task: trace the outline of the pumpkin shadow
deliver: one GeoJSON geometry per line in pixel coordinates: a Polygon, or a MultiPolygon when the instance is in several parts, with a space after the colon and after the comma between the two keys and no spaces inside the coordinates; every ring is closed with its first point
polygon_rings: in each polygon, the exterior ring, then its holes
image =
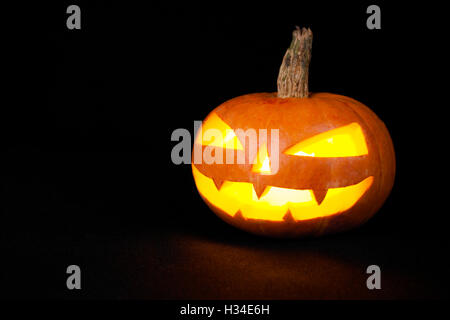
{"type": "Polygon", "coordinates": [[[196,212],[195,218],[187,219],[172,229],[167,239],[173,254],[177,256],[177,261],[183,261],[181,274],[170,274],[178,280],[179,287],[162,295],[169,298],[226,299],[380,299],[403,298],[432,295],[433,290],[424,278],[410,281],[416,271],[413,248],[404,247],[409,239],[400,240],[395,234],[374,228],[368,223],[358,228],[344,233],[324,235],[318,238],[283,239],[258,236],[239,230],[225,223],[206,209],[196,212]],[[368,276],[367,267],[374,264],[381,267],[383,274],[383,290],[368,290],[366,284],[368,276]],[[191,287],[202,288],[196,290],[191,287]]]}
{"type": "Polygon", "coordinates": [[[391,260],[400,248],[395,245],[390,244],[391,236],[369,233],[365,230],[356,230],[341,234],[328,235],[320,238],[288,239],[276,239],[248,234],[227,225],[220,221],[210,223],[209,228],[184,228],[173,233],[168,239],[170,248],[178,261],[182,261],[181,272],[169,276],[177,278],[178,288],[164,294],[169,298],[220,299],[332,299],[347,298],[351,299],[406,298],[413,292],[425,292],[417,289],[422,283],[411,289],[411,282],[391,260]],[[381,290],[369,291],[366,286],[367,275],[366,270],[372,263],[382,267],[384,284],[390,283],[381,290]]]}

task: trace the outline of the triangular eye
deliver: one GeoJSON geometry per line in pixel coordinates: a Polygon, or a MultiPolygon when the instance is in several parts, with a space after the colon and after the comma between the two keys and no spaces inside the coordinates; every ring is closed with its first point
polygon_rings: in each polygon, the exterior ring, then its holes
{"type": "Polygon", "coordinates": [[[217,115],[216,113],[212,113],[203,121],[201,131],[201,137],[198,132],[194,143],[206,146],[211,146],[220,147],[228,149],[232,149],[243,150],[243,147],[233,130],[221,119],[217,115]]]}
{"type": "Polygon", "coordinates": [[[366,155],[368,154],[368,150],[363,132],[360,126],[356,123],[351,123],[351,124],[322,133],[302,141],[287,149],[284,153],[290,155],[317,157],[346,157],[366,155]]]}

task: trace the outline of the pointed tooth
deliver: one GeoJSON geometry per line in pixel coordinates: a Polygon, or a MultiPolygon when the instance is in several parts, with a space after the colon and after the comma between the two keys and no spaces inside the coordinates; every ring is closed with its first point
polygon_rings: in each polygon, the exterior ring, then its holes
{"type": "Polygon", "coordinates": [[[233,217],[234,219],[239,220],[245,220],[245,218],[242,214],[241,210],[238,210],[233,217]]]}
{"type": "Polygon", "coordinates": [[[260,197],[265,194],[266,188],[267,186],[264,184],[253,184],[253,187],[258,198],[258,199],[262,198],[260,197]]]}
{"type": "Polygon", "coordinates": [[[224,179],[218,178],[212,178],[213,181],[218,191],[220,191],[220,190],[222,186],[225,181],[224,179]]]}
{"type": "Polygon", "coordinates": [[[293,216],[289,208],[283,218],[283,220],[287,223],[295,223],[296,221],[293,216]]]}
{"type": "Polygon", "coordinates": [[[328,189],[313,189],[312,192],[313,193],[315,198],[318,205],[320,205],[324,199],[328,191],[328,189]]]}

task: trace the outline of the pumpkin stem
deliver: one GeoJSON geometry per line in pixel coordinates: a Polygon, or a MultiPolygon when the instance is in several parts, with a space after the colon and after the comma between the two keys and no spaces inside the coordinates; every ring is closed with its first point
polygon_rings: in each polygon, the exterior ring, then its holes
{"type": "Polygon", "coordinates": [[[294,97],[303,98],[308,97],[309,93],[308,88],[308,73],[311,56],[312,43],[313,35],[310,29],[303,28],[301,29],[297,26],[293,33],[293,38],[291,43],[284,56],[280,69],[277,82],[278,92],[278,97],[283,98],[294,97]]]}

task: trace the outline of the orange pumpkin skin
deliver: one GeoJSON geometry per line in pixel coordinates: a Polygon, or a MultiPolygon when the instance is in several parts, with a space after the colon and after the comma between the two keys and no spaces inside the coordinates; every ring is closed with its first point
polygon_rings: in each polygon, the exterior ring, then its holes
{"type": "MultiPolygon", "coordinates": [[[[276,93],[258,93],[239,96],[222,104],[212,111],[234,130],[239,128],[245,130],[250,129],[279,129],[279,171],[272,175],[263,175],[252,172],[250,164],[198,164],[192,163],[192,169],[220,184],[224,181],[243,182],[251,182],[258,194],[268,186],[301,190],[308,189],[326,193],[329,188],[351,186],[368,177],[373,177],[371,185],[352,207],[344,211],[304,220],[296,220],[288,211],[281,222],[244,217],[239,210],[233,215],[226,212],[214,204],[200,192],[201,197],[216,214],[225,221],[238,228],[256,234],[275,237],[294,237],[317,236],[344,231],[361,225],[376,213],[388,196],[393,186],[395,174],[395,157],[393,144],[388,131],[384,124],[368,107],[357,101],[348,97],[327,93],[313,93],[307,98],[278,98],[276,93]],[[283,151],[301,141],[336,128],[342,127],[351,123],[356,123],[361,127],[368,150],[366,155],[351,157],[327,157],[321,158],[286,155],[283,151]]],[[[248,153],[248,144],[244,149],[248,153]]]]}

